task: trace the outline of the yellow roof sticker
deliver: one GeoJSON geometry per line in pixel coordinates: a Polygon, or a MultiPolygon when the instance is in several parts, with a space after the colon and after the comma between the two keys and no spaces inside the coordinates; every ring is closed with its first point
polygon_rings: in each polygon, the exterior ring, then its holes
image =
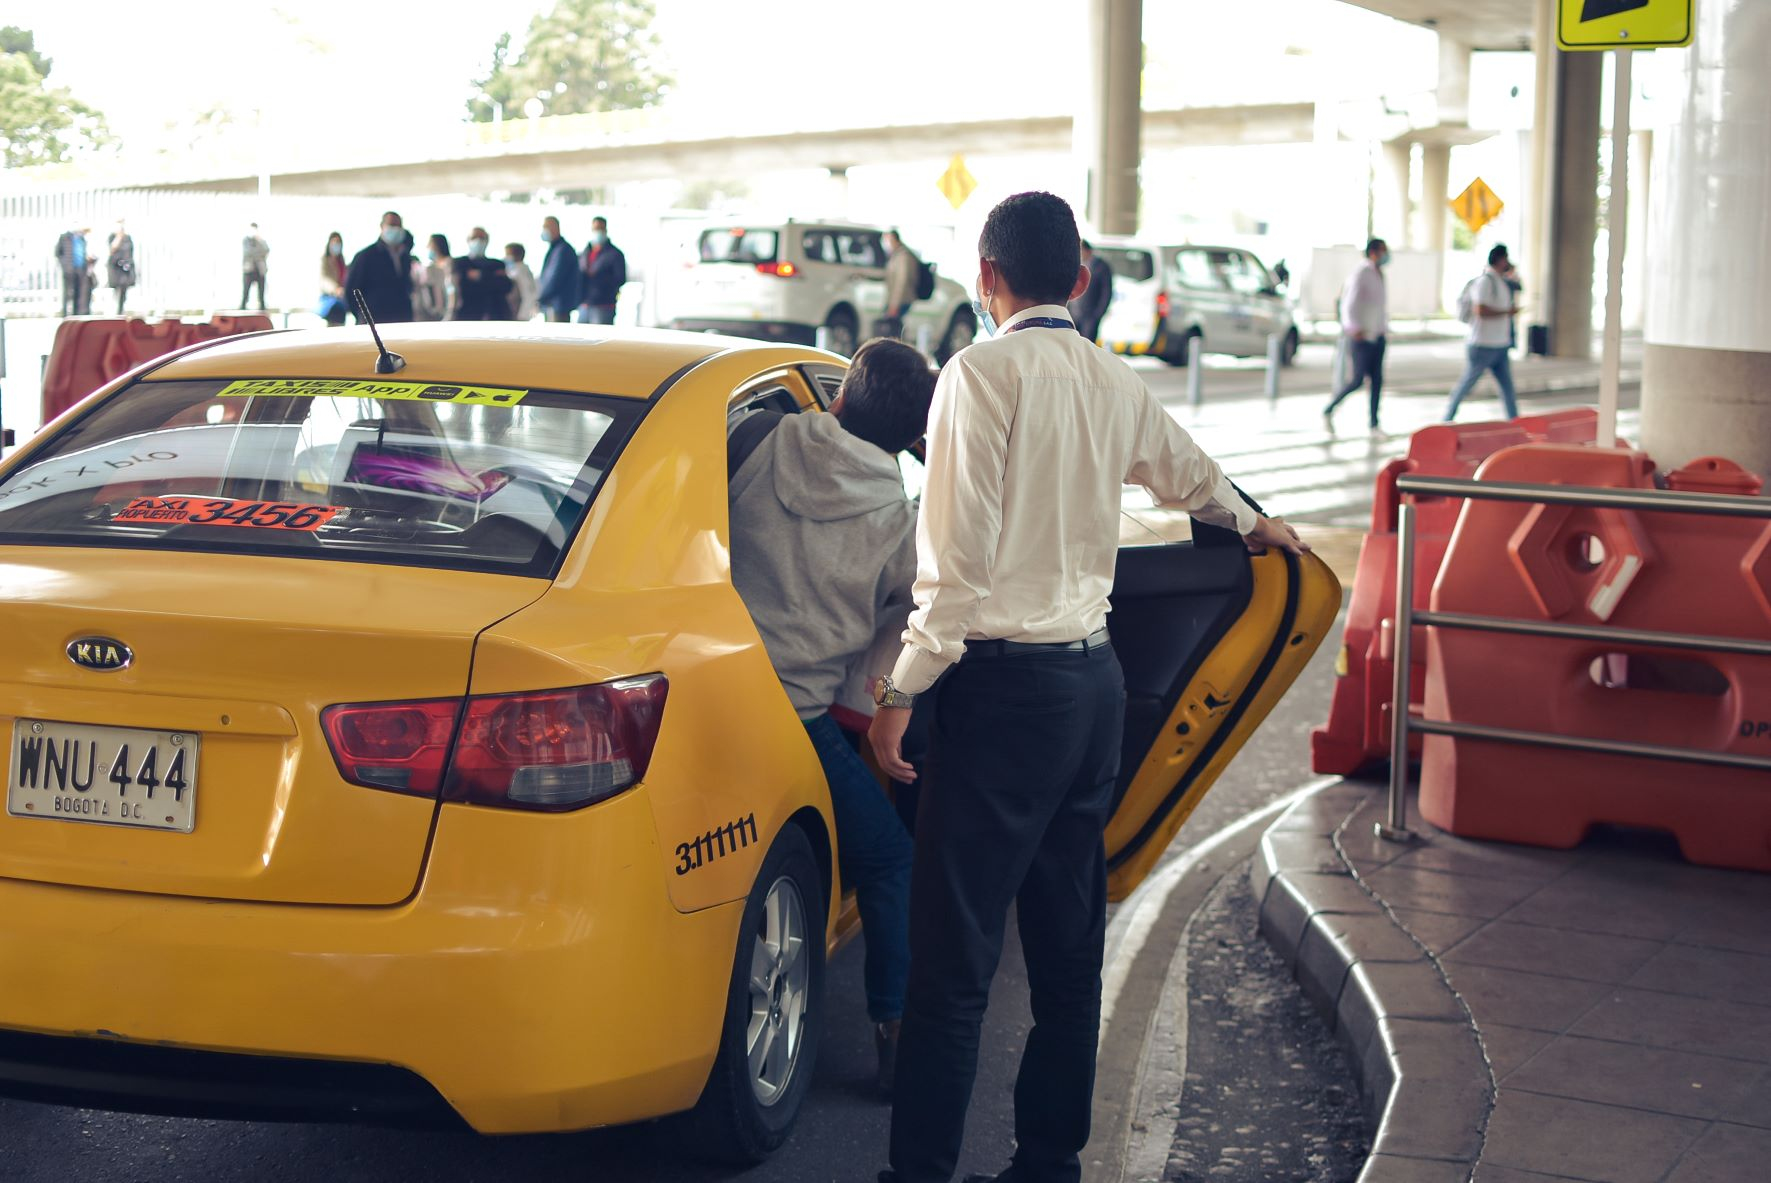
{"type": "Polygon", "coordinates": [[[217,393],[222,397],[311,397],[356,398],[497,406],[511,406],[520,402],[528,394],[527,390],[430,383],[321,379],[247,379],[234,381],[217,393]]]}

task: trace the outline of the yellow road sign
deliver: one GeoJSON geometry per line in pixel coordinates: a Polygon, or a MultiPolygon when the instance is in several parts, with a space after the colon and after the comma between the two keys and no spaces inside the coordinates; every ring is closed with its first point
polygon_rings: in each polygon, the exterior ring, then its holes
{"type": "Polygon", "coordinates": [[[955,210],[959,209],[977,188],[977,181],[967,168],[961,154],[956,153],[952,158],[948,167],[937,181],[937,186],[955,210]]]}
{"type": "Polygon", "coordinates": [[[1562,49],[1572,51],[1685,46],[1692,41],[1694,0],[1559,0],[1558,23],[1558,43],[1562,49]]]}
{"type": "Polygon", "coordinates": [[[1504,203],[1479,176],[1457,197],[1450,202],[1450,206],[1472,233],[1476,233],[1496,218],[1504,208],[1504,203]]]}

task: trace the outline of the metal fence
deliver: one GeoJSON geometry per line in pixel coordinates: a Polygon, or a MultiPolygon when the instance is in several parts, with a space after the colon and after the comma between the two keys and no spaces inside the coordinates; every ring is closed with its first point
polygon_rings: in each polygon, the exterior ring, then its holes
{"type": "Polygon", "coordinates": [[[1771,771],[1771,758],[1708,750],[1513,729],[1443,720],[1412,719],[1409,706],[1413,627],[1417,625],[1505,634],[1618,643],[1653,648],[1771,656],[1771,642],[1756,639],[1535,621],[1472,614],[1414,610],[1415,507],[1411,498],[1422,495],[1518,503],[1771,520],[1771,499],[1735,495],[1636,489],[1593,488],[1411,476],[1396,481],[1401,498],[1396,595],[1391,771],[1387,817],[1374,828],[1381,838],[1408,841],[1406,798],[1409,781],[1408,745],[1411,733],[1707,765],[1771,771]]]}

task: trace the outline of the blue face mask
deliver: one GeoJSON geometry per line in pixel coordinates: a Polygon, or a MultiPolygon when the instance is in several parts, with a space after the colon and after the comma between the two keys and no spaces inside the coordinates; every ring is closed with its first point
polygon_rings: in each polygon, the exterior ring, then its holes
{"type": "Polygon", "coordinates": [[[1391,255],[1389,251],[1385,250],[1380,255],[1376,264],[1380,267],[1387,266],[1391,259],[1391,255]]]}
{"type": "Polygon", "coordinates": [[[592,231],[588,236],[589,243],[594,247],[599,247],[605,245],[606,241],[606,234],[599,231],[592,231]]]}
{"type": "Polygon", "coordinates": [[[541,232],[540,239],[544,244],[551,245],[555,237],[553,233],[545,229],[541,232]]]}
{"type": "Polygon", "coordinates": [[[381,237],[384,243],[390,246],[396,246],[400,244],[403,238],[403,231],[401,227],[389,226],[382,230],[381,237]]]}
{"type": "Polygon", "coordinates": [[[987,305],[987,300],[974,299],[970,302],[978,328],[985,337],[991,337],[995,335],[998,327],[987,305]]]}

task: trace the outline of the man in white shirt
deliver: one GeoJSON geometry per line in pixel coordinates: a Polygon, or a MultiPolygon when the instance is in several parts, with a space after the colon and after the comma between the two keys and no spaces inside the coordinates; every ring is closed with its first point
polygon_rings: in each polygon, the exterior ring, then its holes
{"type": "Polygon", "coordinates": [[[1329,432],[1333,433],[1333,413],[1344,400],[1370,380],[1369,427],[1378,431],[1387,327],[1387,288],[1382,269],[1391,257],[1383,239],[1373,238],[1368,243],[1365,254],[1367,261],[1350,275],[1343,290],[1341,301],[1341,320],[1353,367],[1352,377],[1334,396],[1323,413],[1329,432]]]}
{"type": "Polygon", "coordinates": [[[953,357],[939,377],[929,423],[926,478],[917,533],[916,603],[897,665],[879,684],[870,742],[882,767],[898,781],[917,779],[900,747],[915,697],[932,691],[930,741],[918,814],[910,916],[911,970],[898,1062],[891,1141],[891,1183],[947,1183],[956,1167],[977,1061],[979,1031],[1011,904],[1017,905],[1035,1024],[1027,1039],[1016,1089],[1016,1151],[1007,1178],[1022,1183],[1075,1183],[1088,1137],[1099,1017],[1106,892],[1103,832],[1111,810],[1123,728],[1124,682],[1104,627],[1114,578],[1122,485],[1146,485],[1160,501],[1244,534],[1250,548],[1305,549],[1291,529],[1254,511],[1124,362],[1077,335],[1064,307],[1089,284],[1072,211],[1051,193],[1023,193],[994,208],[980,237],[979,322],[989,336],[953,357]]]}
{"type": "Polygon", "coordinates": [[[1453,422],[1463,399],[1485,372],[1492,372],[1499,386],[1506,417],[1511,420],[1518,417],[1515,391],[1510,368],[1510,350],[1513,337],[1512,322],[1515,312],[1513,293],[1505,278],[1509,263],[1507,246],[1497,245],[1490,251],[1487,269],[1473,281],[1468,296],[1469,311],[1467,347],[1468,363],[1465,373],[1452,391],[1444,422],[1453,422]]]}

